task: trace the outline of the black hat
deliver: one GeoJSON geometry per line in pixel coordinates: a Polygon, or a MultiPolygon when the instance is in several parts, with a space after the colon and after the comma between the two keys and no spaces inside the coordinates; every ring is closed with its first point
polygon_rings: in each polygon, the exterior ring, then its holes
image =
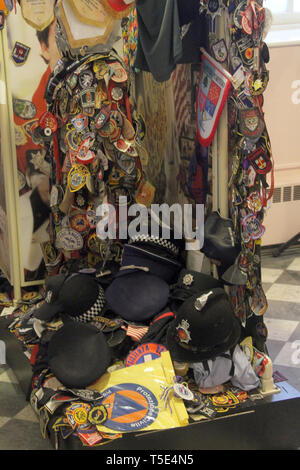
{"type": "Polygon", "coordinates": [[[71,388],[85,388],[101,377],[105,373],[111,362],[111,352],[104,335],[99,329],[92,325],[75,322],[71,320],[65,322],[63,326],[51,336],[48,346],[48,363],[51,370],[57,379],[64,385],[71,388]]]}
{"type": "Polygon", "coordinates": [[[214,288],[220,287],[221,288],[223,287],[223,283],[219,280],[207,274],[198,272],[193,270],[186,269],[182,269],[180,272],[179,277],[171,293],[171,298],[174,299],[183,301],[192,296],[193,295],[199,294],[204,291],[214,288]]]}
{"type": "Polygon", "coordinates": [[[163,256],[148,248],[132,245],[125,244],[123,250],[121,264],[122,271],[124,271],[128,266],[131,271],[132,266],[144,267],[150,273],[163,279],[168,283],[172,283],[177,277],[179,272],[182,267],[181,263],[174,259],[165,255],[163,256]]]}
{"type": "Polygon", "coordinates": [[[135,270],[128,272],[121,272],[106,290],[105,294],[108,305],[115,313],[126,320],[134,322],[143,322],[149,320],[166,306],[169,296],[169,286],[164,280],[147,272],[135,270]]]}
{"type": "Polygon", "coordinates": [[[96,315],[100,315],[104,308],[105,304],[105,297],[104,290],[93,276],[87,274],[75,273],[69,276],[60,274],[49,278],[46,282],[46,290],[45,303],[34,312],[34,317],[44,321],[50,321],[56,315],[62,313],[67,314],[75,320],[83,322],[90,322],[96,315]]]}
{"type": "Polygon", "coordinates": [[[187,299],[178,310],[176,318],[169,326],[167,333],[167,346],[170,351],[172,359],[179,362],[197,362],[214,358],[232,348],[238,343],[241,332],[240,322],[234,314],[227,295],[224,289],[216,288],[207,291],[199,295],[195,295],[187,299]]]}
{"type": "Polygon", "coordinates": [[[234,230],[233,221],[228,218],[221,217],[217,211],[210,213],[206,219],[204,225],[204,243],[201,250],[208,258],[217,260],[226,268],[230,266],[234,263],[239,251],[234,238],[234,230]]]}

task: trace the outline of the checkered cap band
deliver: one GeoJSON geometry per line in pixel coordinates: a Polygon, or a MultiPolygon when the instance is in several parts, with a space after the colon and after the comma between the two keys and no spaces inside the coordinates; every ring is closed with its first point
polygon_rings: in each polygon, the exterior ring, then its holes
{"type": "Polygon", "coordinates": [[[137,242],[149,242],[164,248],[171,252],[173,254],[177,256],[179,253],[179,248],[173,243],[169,240],[164,239],[148,235],[136,235],[135,237],[131,238],[128,242],[129,244],[133,244],[137,242]]]}
{"type": "Polygon", "coordinates": [[[78,316],[73,317],[74,320],[77,321],[86,323],[91,322],[94,318],[102,313],[105,305],[106,300],[105,299],[105,294],[103,289],[100,285],[99,288],[99,294],[97,299],[93,306],[88,310],[82,314],[78,316]]]}

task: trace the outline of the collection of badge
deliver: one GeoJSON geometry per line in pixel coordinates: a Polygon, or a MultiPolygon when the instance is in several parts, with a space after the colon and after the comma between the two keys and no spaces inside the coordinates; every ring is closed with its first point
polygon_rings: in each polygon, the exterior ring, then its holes
{"type": "MultiPolygon", "coordinates": [[[[115,206],[117,211],[120,196],[126,196],[128,205],[137,200],[144,185],[142,170],[139,158],[139,150],[144,135],[138,130],[142,127],[132,119],[128,88],[128,75],[126,67],[115,52],[105,54],[90,54],[75,61],[63,58],[59,61],[49,82],[46,94],[48,103],[48,111],[39,118],[39,125],[35,130],[48,145],[53,158],[50,204],[52,211],[52,222],[51,243],[59,253],[63,252],[67,258],[77,257],[82,260],[86,259],[89,266],[93,266],[102,259],[106,252],[107,242],[103,242],[96,234],[96,226],[100,219],[96,214],[97,208],[104,200],[115,206]]],[[[109,247],[114,256],[120,256],[119,244],[109,247]]],[[[55,266],[48,262],[50,269],[55,266]]]]}
{"type": "Polygon", "coordinates": [[[270,21],[270,12],[263,7],[263,0],[203,0],[202,6],[210,17],[210,34],[211,56],[231,74],[231,88],[228,99],[229,155],[232,161],[229,184],[230,215],[234,223],[236,242],[241,248],[235,268],[244,274],[244,285],[232,285],[231,295],[235,310],[244,326],[251,315],[262,316],[267,308],[267,301],[262,288],[260,271],[261,265],[260,253],[261,241],[265,228],[263,224],[264,214],[268,201],[272,195],[272,190],[267,181],[268,175],[272,175],[272,155],[270,141],[264,119],[263,108],[263,95],[268,83],[269,75],[265,65],[269,60],[268,48],[264,41],[270,21]],[[228,29],[224,39],[218,39],[216,32],[215,17],[222,14],[225,18],[225,24],[228,29]]]}

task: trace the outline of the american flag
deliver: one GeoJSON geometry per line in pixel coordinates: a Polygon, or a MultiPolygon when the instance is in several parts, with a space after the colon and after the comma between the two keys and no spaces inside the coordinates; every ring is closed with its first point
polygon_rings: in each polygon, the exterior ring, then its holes
{"type": "Polygon", "coordinates": [[[126,330],[127,336],[129,336],[135,341],[139,342],[147,332],[149,328],[150,327],[145,326],[145,327],[142,326],[128,325],[128,327],[123,326],[122,329],[126,330]]]}
{"type": "Polygon", "coordinates": [[[173,88],[174,102],[176,122],[178,136],[180,136],[182,131],[183,126],[190,116],[191,112],[191,88],[190,84],[191,78],[190,64],[178,64],[171,77],[173,88]]]}

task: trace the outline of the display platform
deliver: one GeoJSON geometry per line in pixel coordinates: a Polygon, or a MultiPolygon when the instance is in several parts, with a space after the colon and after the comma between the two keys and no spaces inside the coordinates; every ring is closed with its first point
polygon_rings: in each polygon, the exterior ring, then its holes
{"type": "MultiPolygon", "coordinates": [[[[187,426],[151,432],[124,433],[122,438],[111,441],[104,445],[91,447],[82,445],[79,439],[72,435],[67,439],[59,439],[51,434],[50,439],[53,447],[62,450],[199,450],[295,450],[300,447],[299,419],[300,407],[300,393],[286,381],[275,384],[281,392],[263,397],[258,393],[251,393],[246,401],[224,413],[220,412],[219,416],[209,419],[193,422],[187,426]]],[[[0,339],[5,342],[6,350],[6,362],[13,370],[25,395],[29,393],[31,378],[31,365],[23,350],[22,345],[7,329],[10,320],[0,318],[0,339]]]]}

